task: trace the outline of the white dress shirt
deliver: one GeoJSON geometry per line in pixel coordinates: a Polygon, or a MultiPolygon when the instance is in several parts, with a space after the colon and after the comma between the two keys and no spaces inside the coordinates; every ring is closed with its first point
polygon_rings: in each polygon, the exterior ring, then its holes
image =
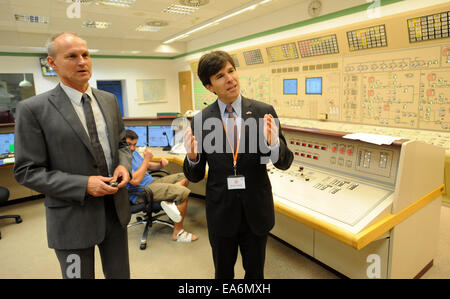
{"type": "MultiPolygon", "coordinates": [[[[89,86],[85,93],[89,95],[91,99],[91,104],[95,120],[99,140],[104,152],[106,161],[107,162],[109,175],[112,176],[112,163],[111,148],[109,143],[108,132],[105,120],[97,101],[93,95],[91,87],[89,86]]],[[[85,130],[89,137],[89,134],[86,123],[86,120],[82,103],[82,93],[60,82],[60,85],[70,100],[85,130]]]]}

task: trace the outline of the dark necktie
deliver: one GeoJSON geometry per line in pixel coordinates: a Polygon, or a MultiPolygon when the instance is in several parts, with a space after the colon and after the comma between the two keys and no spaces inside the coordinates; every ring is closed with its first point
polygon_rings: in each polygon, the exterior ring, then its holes
{"type": "Polygon", "coordinates": [[[108,168],[103,149],[100,143],[97,131],[96,123],[94,117],[90,98],[88,94],[83,94],[82,99],[83,108],[86,120],[86,123],[92,146],[94,150],[95,158],[101,174],[103,176],[108,176],[108,168]]]}
{"type": "Polygon", "coordinates": [[[231,127],[227,121],[227,127],[230,128],[233,126],[232,136],[230,136],[230,132],[231,133],[229,129],[227,130],[228,134],[228,138],[230,138],[230,142],[233,142],[232,145],[234,152],[235,153],[236,153],[238,133],[237,135],[237,128],[236,119],[233,113],[233,108],[229,103],[226,107],[228,114],[229,121],[231,121],[231,127]]]}

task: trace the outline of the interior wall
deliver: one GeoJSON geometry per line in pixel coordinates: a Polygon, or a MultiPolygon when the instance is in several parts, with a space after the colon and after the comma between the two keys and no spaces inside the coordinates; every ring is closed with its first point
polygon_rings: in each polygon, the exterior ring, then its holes
{"type": "MultiPolygon", "coordinates": [[[[92,58],[93,72],[90,82],[91,86],[96,87],[96,80],[123,80],[123,99],[125,114],[128,117],[149,117],[156,116],[157,112],[179,112],[178,71],[175,63],[171,60],[141,59],[118,59],[92,58]],[[167,102],[161,103],[138,103],[136,100],[137,96],[136,83],[140,79],[166,79],[166,96],[167,102]]],[[[36,94],[42,93],[55,87],[60,80],[56,77],[43,77],[40,67],[39,57],[34,56],[30,57],[24,56],[0,56],[0,73],[32,73],[34,78],[36,94]]]]}

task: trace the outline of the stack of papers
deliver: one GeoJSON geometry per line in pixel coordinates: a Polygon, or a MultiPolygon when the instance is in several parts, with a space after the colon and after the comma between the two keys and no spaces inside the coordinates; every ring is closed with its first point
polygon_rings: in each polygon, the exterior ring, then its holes
{"type": "Polygon", "coordinates": [[[404,139],[401,137],[397,137],[381,135],[365,133],[351,133],[353,134],[348,134],[344,136],[343,137],[347,139],[358,140],[359,140],[370,143],[380,145],[384,145],[382,144],[388,145],[392,144],[394,141],[404,139]]]}

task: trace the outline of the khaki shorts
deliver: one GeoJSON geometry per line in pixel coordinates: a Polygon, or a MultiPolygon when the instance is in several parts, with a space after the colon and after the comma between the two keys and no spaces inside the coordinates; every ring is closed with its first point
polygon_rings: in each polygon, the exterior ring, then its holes
{"type": "MultiPolygon", "coordinates": [[[[155,177],[153,182],[147,186],[152,192],[154,201],[167,201],[174,202],[179,205],[190,193],[190,189],[180,185],[174,184],[184,179],[185,177],[183,173],[178,173],[158,178],[160,177],[155,177]]],[[[138,198],[136,203],[144,201],[140,198],[138,198]]]]}

